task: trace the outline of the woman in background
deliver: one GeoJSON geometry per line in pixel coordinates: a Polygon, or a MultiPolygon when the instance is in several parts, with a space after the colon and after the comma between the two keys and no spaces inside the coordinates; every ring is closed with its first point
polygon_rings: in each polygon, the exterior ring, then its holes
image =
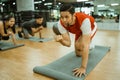
{"type": "Polygon", "coordinates": [[[10,35],[14,44],[15,46],[16,44],[15,31],[15,19],[13,15],[7,15],[3,18],[4,19],[0,21],[0,40],[9,40],[10,39],[10,35]]]}

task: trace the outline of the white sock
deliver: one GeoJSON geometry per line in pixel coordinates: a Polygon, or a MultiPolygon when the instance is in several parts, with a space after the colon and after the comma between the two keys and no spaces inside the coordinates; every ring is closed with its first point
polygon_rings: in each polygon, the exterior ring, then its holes
{"type": "Polygon", "coordinates": [[[92,50],[95,46],[93,43],[93,41],[91,41],[89,49],[92,50]]]}

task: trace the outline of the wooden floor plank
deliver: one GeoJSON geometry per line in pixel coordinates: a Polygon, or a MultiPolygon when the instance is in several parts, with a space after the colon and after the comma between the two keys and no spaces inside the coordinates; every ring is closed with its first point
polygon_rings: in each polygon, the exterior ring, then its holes
{"type": "MultiPolygon", "coordinates": [[[[0,80],[53,80],[53,79],[37,74],[33,72],[33,68],[38,65],[40,65],[40,66],[48,64],[53,61],[67,54],[72,51],[74,51],[74,42],[73,42],[71,47],[67,47],[63,46],[59,43],[54,41],[54,39],[50,41],[42,43],[38,42],[35,42],[27,40],[18,40],[18,43],[24,43],[25,45],[25,46],[9,50],[4,51],[0,51],[0,80]]],[[[111,48],[110,52],[104,57],[101,61],[94,69],[86,78],[86,80],[119,80],[120,76],[119,77],[120,71],[119,67],[120,65],[120,31],[114,31],[102,30],[98,30],[98,31],[94,39],[94,43],[97,45],[110,46],[111,48]]],[[[45,28],[42,32],[42,36],[45,38],[53,38],[54,36],[54,34],[51,29],[45,28]]],[[[73,36],[72,34],[71,39],[74,39],[74,35],[73,36]]],[[[37,34],[36,36],[38,36],[37,34]]]]}

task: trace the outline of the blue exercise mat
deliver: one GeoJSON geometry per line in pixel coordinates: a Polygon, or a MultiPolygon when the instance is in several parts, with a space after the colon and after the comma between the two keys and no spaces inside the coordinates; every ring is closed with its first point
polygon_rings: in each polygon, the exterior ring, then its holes
{"type": "MultiPolygon", "coordinates": [[[[81,57],[77,57],[75,54],[75,52],[72,52],[55,61],[51,63],[44,66],[37,66],[33,68],[33,71],[36,73],[44,75],[50,77],[54,79],[61,80],[84,80],[85,76],[80,77],[82,78],[76,77],[74,76],[72,71],[75,67],[76,68],[80,67],[81,61],[81,57]]],[[[101,60],[106,54],[110,49],[110,47],[100,46],[95,46],[95,48],[91,50],[89,54],[89,58],[86,72],[88,75],[101,60]]]]}
{"type": "Polygon", "coordinates": [[[0,49],[1,51],[11,49],[19,47],[24,46],[24,44],[20,44],[14,45],[14,44],[10,42],[6,42],[2,41],[0,43],[0,49]]]}

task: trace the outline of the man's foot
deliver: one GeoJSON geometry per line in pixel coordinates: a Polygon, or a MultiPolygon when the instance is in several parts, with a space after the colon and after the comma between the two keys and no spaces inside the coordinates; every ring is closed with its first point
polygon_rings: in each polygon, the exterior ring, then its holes
{"type": "Polygon", "coordinates": [[[90,45],[89,50],[93,50],[95,47],[95,45],[90,45]]]}
{"type": "Polygon", "coordinates": [[[18,35],[21,39],[23,37],[22,34],[22,32],[18,31],[18,35]]]}
{"type": "Polygon", "coordinates": [[[45,39],[42,37],[40,37],[40,39],[45,39]]]}
{"type": "Polygon", "coordinates": [[[77,57],[81,57],[81,55],[76,55],[77,57]]]}
{"type": "Polygon", "coordinates": [[[29,39],[29,37],[24,36],[25,39],[29,39]]]}

